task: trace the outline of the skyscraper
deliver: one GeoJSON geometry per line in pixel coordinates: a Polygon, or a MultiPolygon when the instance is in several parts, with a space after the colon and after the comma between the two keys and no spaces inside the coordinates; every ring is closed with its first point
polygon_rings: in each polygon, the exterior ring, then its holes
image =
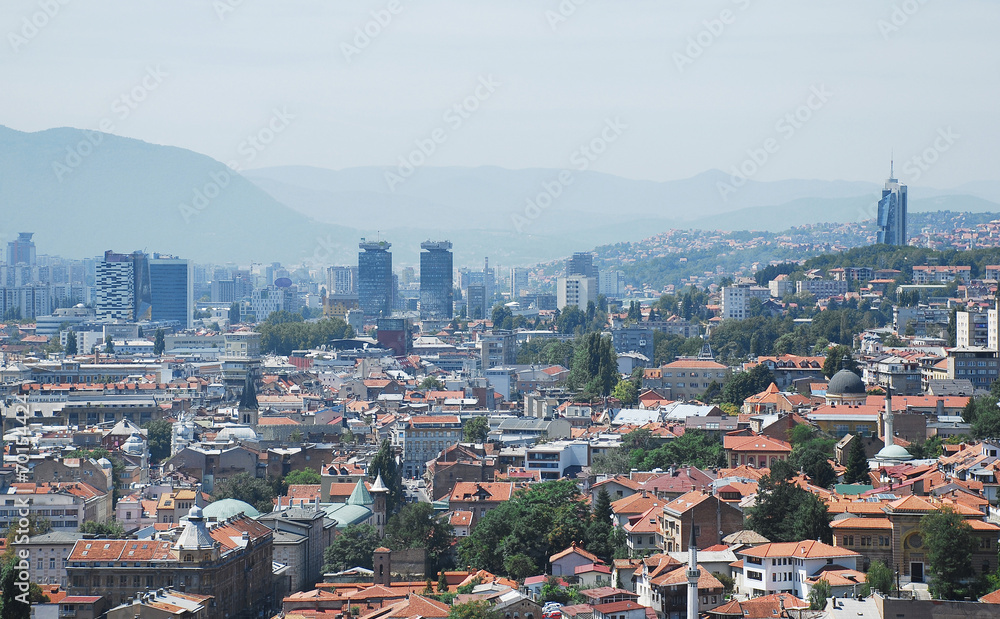
{"type": "Polygon", "coordinates": [[[152,299],[150,283],[149,261],[145,254],[137,251],[130,254],[119,254],[109,250],[105,252],[103,260],[96,265],[96,317],[100,320],[113,320],[138,321],[151,319],[152,299]]]}
{"type": "Polygon", "coordinates": [[[420,319],[444,319],[453,317],[453,264],[452,243],[448,241],[435,242],[427,241],[421,244],[422,251],[420,255],[420,319]]]}
{"type": "Polygon", "coordinates": [[[7,257],[7,264],[13,266],[19,264],[36,265],[36,255],[35,246],[32,240],[33,232],[20,232],[17,239],[8,242],[7,257]]]}
{"type": "Polygon", "coordinates": [[[887,180],[883,189],[881,198],[878,202],[877,224],[878,228],[876,242],[897,246],[906,246],[908,238],[906,233],[907,217],[907,185],[899,183],[893,175],[893,170],[891,164],[890,176],[887,180]]]}
{"type": "Polygon", "coordinates": [[[191,265],[188,260],[154,253],[152,258],[148,260],[152,308],[151,309],[151,319],[155,321],[177,321],[182,329],[191,327],[193,320],[193,285],[191,265]]]}
{"type": "Polygon", "coordinates": [[[521,292],[527,290],[528,286],[528,268],[513,267],[510,271],[510,293],[512,298],[516,300],[521,297],[521,292]]]}
{"type": "Polygon", "coordinates": [[[578,252],[566,261],[566,271],[565,275],[568,277],[576,275],[595,278],[598,276],[593,263],[593,255],[589,252],[578,252]]]}
{"type": "Polygon", "coordinates": [[[358,284],[359,306],[367,317],[387,317],[391,315],[393,304],[393,287],[392,256],[388,250],[391,245],[388,241],[380,241],[366,242],[363,238],[358,247],[365,251],[359,252],[358,265],[358,284]]]}

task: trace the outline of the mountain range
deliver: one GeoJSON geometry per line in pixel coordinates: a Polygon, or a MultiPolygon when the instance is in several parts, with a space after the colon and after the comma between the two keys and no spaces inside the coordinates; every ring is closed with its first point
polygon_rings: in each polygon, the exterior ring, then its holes
{"type": "MultiPolygon", "coordinates": [[[[882,183],[820,180],[748,181],[730,194],[719,190],[720,184],[732,182],[728,175],[715,169],[687,179],[662,182],[630,179],[592,171],[485,167],[421,167],[407,177],[386,176],[395,168],[365,167],[335,170],[303,166],[260,168],[237,173],[211,158],[192,151],[103,133],[64,128],[26,133],[0,126],[0,239],[10,239],[18,231],[34,231],[39,252],[77,257],[95,256],[107,249],[159,251],[203,262],[354,264],[359,239],[379,237],[392,242],[395,265],[416,264],[420,241],[448,239],[454,243],[456,265],[479,265],[487,255],[494,264],[525,265],[553,259],[603,244],[639,240],[670,228],[782,230],[807,223],[869,220],[882,183]]],[[[949,190],[910,186],[911,211],[1000,212],[1000,182],[982,181],[949,190]]]]}

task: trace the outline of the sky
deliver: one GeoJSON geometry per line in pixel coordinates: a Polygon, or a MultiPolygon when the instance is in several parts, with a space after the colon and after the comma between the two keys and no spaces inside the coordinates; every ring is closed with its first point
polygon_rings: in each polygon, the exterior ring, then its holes
{"type": "Polygon", "coordinates": [[[891,153],[898,169],[909,163],[921,184],[943,188],[1000,177],[992,156],[1000,139],[996,108],[1000,87],[999,1],[925,0],[508,0],[484,2],[452,0],[281,1],[247,0],[3,0],[0,13],[0,124],[25,132],[69,125],[189,149],[248,168],[304,164],[335,169],[374,165],[397,166],[407,158],[435,166],[568,167],[575,164],[628,178],[661,181],[690,177],[710,169],[742,169],[761,181],[795,178],[882,181],[887,175],[891,153]]]}

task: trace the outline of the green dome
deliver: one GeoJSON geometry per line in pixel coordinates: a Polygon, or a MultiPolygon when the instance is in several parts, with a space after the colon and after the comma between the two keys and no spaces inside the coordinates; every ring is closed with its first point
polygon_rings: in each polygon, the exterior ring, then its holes
{"type": "Polygon", "coordinates": [[[237,499],[228,498],[212,502],[202,509],[203,517],[207,520],[211,520],[222,521],[234,516],[242,514],[251,518],[257,518],[261,513],[251,505],[237,499]]]}

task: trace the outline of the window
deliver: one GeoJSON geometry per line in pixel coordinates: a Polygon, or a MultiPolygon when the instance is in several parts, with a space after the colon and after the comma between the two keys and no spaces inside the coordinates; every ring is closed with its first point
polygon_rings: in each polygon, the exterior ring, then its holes
{"type": "Polygon", "coordinates": [[[748,570],[746,573],[747,578],[752,580],[763,581],[763,573],[755,571],[748,570]]]}

